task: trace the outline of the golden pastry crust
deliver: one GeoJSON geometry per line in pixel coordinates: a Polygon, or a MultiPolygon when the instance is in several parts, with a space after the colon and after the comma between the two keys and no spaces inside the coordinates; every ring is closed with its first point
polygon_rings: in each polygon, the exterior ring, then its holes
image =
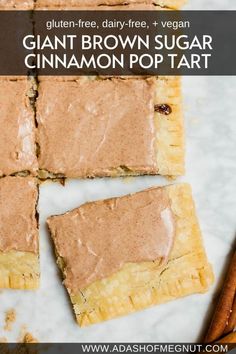
{"type": "Polygon", "coordinates": [[[18,177],[9,176],[0,178],[0,288],[25,289],[34,289],[38,287],[39,283],[39,259],[37,209],[38,191],[37,180],[32,177],[18,177]]]}
{"type": "MultiPolygon", "coordinates": [[[[168,263],[164,265],[160,266],[160,259],[154,262],[132,263],[128,263],[118,272],[107,278],[95,282],[83,289],[79,293],[74,294],[68,289],[78,324],[83,327],[92,324],[104,321],[118,316],[125,315],[138,310],[194,293],[204,293],[213,281],[213,276],[212,269],[206,257],[202,242],[200,229],[197,220],[190,186],[186,184],[180,184],[171,186],[164,187],[168,192],[171,202],[171,206],[176,218],[176,238],[168,263]]],[[[64,271],[64,260],[57,256],[57,262],[63,273],[64,271]]]]}
{"type": "Polygon", "coordinates": [[[183,117],[181,82],[181,78],[175,76],[171,77],[161,76],[157,78],[155,105],[167,105],[170,107],[171,113],[167,115],[155,111],[156,140],[157,152],[157,157],[158,175],[177,176],[185,174],[185,168],[184,164],[185,158],[184,124],[183,117]]]}
{"type": "Polygon", "coordinates": [[[0,10],[30,10],[34,9],[34,0],[0,0],[0,10]]]}
{"type": "Polygon", "coordinates": [[[39,288],[39,272],[40,274],[39,265],[39,255],[29,252],[22,252],[13,250],[8,252],[0,252],[0,288],[21,289],[33,290],[39,288]]]}
{"type": "MultiPolygon", "coordinates": [[[[150,80],[155,84],[153,85],[155,92],[154,105],[153,110],[156,105],[168,104],[171,110],[171,114],[167,115],[158,112],[154,112],[154,120],[156,131],[156,141],[155,145],[157,157],[157,168],[155,172],[151,172],[148,174],[157,174],[174,177],[176,176],[183,175],[185,170],[184,165],[185,150],[184,137],[184,129],[182,105],[181,80],[177,77],[169,77],[164,76],[156,78],[142,78],[138,77],[134,78],[124,78],[120,79],[114,78],[112,80],[135,80],[150,80]]],[[[108,176],[112,177],[127,176],[135,176],[149,173],[125,168],[121,166],[118,168],[110,169],[102,174],[96,175],[97,177],[108,176]]],[[[39,174],[39,178],[44,179],[69,177],[65,174],[61,173],[57,174],[52,171],[46,170],[41,167],[39,174]]],[[[75,81],[82,83],[88,81],[105,80],[95,76],[90,77],[82,77],[75,81]]],[[[54,81],[68,82],[71,79],[65,80],[62,78],[58,78],[54,81]]],[[[45,78],[42,78],[42,84],[50,81],[45,78]]],[[[40,149],[41,143],[38,133],[38,146],[40,149]]],[[[38,132],[42,130],[39,118],[39,125],[38,132]]],[[[39,101],[41,94],[39,89],[39,101]]],[[[90,176],[81,176],[85,178],[90,176]]]]}

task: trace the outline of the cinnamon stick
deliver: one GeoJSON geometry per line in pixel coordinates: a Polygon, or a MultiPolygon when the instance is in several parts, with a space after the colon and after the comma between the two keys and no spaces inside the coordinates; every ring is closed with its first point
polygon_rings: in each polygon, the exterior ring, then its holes
{"type": "Polygon", "coordinates": [[[232,314],[236,288],[236,252],[235,252],[232,259],[223,287],[218,303],[216,307],[214,315],[207,333],[204,340],[205,343],[210,343],[215,341],[221,337],[226,329],[230,320],[231,314],[232,314]]]}
{"type": "Polygon", "coordinates": [[[231,333],[222,338],[215,343],[225,343],[229,344],[232,343],[236,343],[236,332],[231,332],[231,333]]]}

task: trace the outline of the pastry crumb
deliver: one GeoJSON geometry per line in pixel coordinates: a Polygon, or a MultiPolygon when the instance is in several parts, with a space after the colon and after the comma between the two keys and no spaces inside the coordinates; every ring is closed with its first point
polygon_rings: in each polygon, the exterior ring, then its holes
{"type": "Polygon", "coordinates": [[[23,337],[22,342],[23,343],[39,343],[38,339],[35,338],[30,332],[26,332],[23,337]]]}
{"type": "Polygon", "coordinates": [[[176,176],[175,176],[168,175],[164,177],[169,181],[175,181],[176,180],[176,176]]]}
{"type": "Polygon", "coordinates": [[[12,326],[16,319],[16,311],[13,309],[8,309],[10,310],[6,311],[5,316],[5,323],[4,330],[6,331],[10,331],[12,330],[12,326]]]}
{"type": "Polygon", "coordinates": [[[127,184],[133,182],[134,178],[133,176],[126,176],[128,177],[123,177],[123,181],[122,179],[123,183],[127,184]]]}

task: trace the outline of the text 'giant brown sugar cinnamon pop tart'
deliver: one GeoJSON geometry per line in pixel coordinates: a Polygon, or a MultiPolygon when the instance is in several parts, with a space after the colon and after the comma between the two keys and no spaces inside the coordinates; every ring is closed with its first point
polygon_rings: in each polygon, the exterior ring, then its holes
{"type": "Polygon", "coordinates": [[[39,94],[37,102],[37,141],[40,149],[39,158],[39,166],[41,170],[41,176],[58,176],[74,178],[154,174],[177,176],[184,173],[184,149],[183,126],[180,87],[179,78],[173,78],[125,79],[112,79],[84,78],[77,81],[65,81],[59,82],[46,79],[39,83],[39,94]]]}
{"type": "Polygon", "coordinates": [[[0,288],[25,289],[34,289],[38,287],[39,283],[39,264],[38,235],[37,214],[36,210],[38,197],[38,190],[36,178],[31,177],[16,177],[8,176],[0,179],[0,288]]]}
{"type": "Polygon", "coordinates": [[[88,203],[63,215],[48,218],[48,224],[55,247],[58,264],[63,273],[64,281],[73,305],[77,321],[82,326],[92,324],[130,313],[160,303],[194,293],[202,293],[206,291],[213,280],[212,270],[207,260],[203,245],[189,185],[184,184],[150,189],[122,197],[88,203]]]}

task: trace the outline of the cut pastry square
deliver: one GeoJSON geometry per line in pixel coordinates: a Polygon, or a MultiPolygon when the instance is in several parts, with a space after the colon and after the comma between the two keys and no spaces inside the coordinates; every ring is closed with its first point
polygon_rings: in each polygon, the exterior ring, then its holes
{"type": "Polygon", "coordinates": [[[68,8],[74,8],[72,7],[80,8],[80,7],[89,9],[89,7],[92,7],[104,5],[108,6],[121,5],[125,7],[131,5],[140,5],[138,4],[146,5],[144,4],[150,5],[154,4],[164,8],[176,9],[180,9],[186,2],[186,0],[153,0],[155,1],[149,0],[36,0],[36,8],[40,9],[41,8],[61,8],[59,9],[68,8]]]}
{"type": "Polygon", "coordinates": [[[37,182],[34,177],[21,177],[9,176],[0,179],[0,288],[25,289],[36,289],[39,285],[39,263],[38,240],[37,203],[38,197],[38,191],[37,182]]]}
{"type": "Polygon", "coordinates": [[[0,0],[0,10],[30,10],[34,9],[34,0],[0,0]]]}
{"type": "Polygon", "coordinates": [[[205,293],[213,281],[213,273],[205,253],[189,184],[179,184],[164,187],[153,188],[123,197],[88,203],[63,215],[50,217],[47,221],[55,247],[58,264],[63,273],[64,281],[72,302],[77,321],[80,326],[86,326],[127,314],[157,304],[195,293],[205,293]]]}
{"type": "Polygon", "coordinates": [[[7,80],[4,78],[0,80],[0,104],[1,108],[0,117],[0,123],[1,127],[0,134],[0,176],[15,174],[25,174],[29,173],[36,174],[37,168],[36,146],[35,137],[35,122],[34,111],[29,100],[34,96],[33,88],[30,80],[7,80]]]}
{"type": "Polygon", "coordinates": [[[38,125],[37,134],[37,141],[39,148],[39,166],[41,170],[40,177],[47,177],[57,176],[75,178],[156,174],[176,176],[184,174],[184,146],[182,104],[179,78],[158,79],[154,78],[144,79],[110,79],[88,78],[84,77],[77,81],[66,81],[62,82],[43,80],[39,85],[38,97],[36,107],[36,116],[38,125]]]}

